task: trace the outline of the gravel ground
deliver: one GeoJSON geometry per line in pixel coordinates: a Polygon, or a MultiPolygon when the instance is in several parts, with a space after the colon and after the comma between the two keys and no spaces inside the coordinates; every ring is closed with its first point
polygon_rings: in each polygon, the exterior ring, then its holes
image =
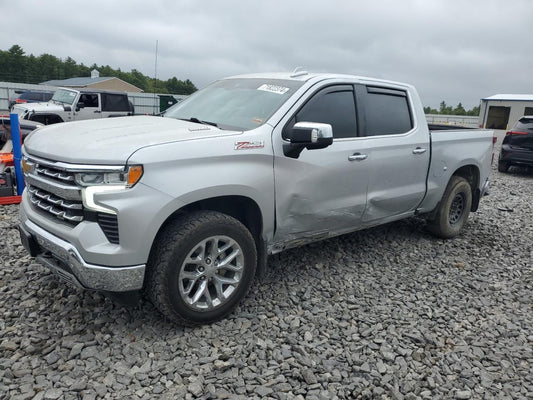
{"type": "Polygon", "coordinates": [[[69,287],[31,260],[19,243],[16,227],[18,206],[0,206],[0,399],[94,399],[213,398],[336,399],[533,399],[533,205],[533,172],[513,168],[508,175],[493,171],[491,195],[483,199],[479,212],[472,215],[465,233],[453,240],[437,240],[425,232],[423,220],[410,219],[281,253],[269,259],[270,271],[263,282],[256,283],[243,303],[227,319],[208,326],[187,328],[167,323],[147,301],[134,308],[121,307],[100,294],[69,287]]]}

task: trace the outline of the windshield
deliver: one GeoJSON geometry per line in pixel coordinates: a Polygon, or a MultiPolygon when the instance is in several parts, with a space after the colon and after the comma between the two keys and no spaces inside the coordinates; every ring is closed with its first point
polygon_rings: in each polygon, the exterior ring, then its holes
{"type": "Polygon", "coordinates": [[[263,124],[303,83],[298,81],[275,79],[238,78],[218,81],[197,92],[185,100],[169,108],[165,113],[165,117],[189,120],[213,124],[222,129],[251,130],[263,124]]]}
{"type": "Polygon", "coordinates": [[[65,104],[72,105],[76,97],[77,93],[77,92],[64,89],[58,89],[54,94],[51,100],[57,102],[65,104]]]}

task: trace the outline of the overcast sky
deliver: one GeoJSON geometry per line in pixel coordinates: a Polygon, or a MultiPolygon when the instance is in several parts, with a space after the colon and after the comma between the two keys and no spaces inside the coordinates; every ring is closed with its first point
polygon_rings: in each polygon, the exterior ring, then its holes
{"type": "Polygon", "coordinates": [[[218,78],[241,73],[291,71],[299,65],[312,72],[334,72],[376,77],[411,83],[417,87],[424,104],[437,108],[442,99],[454,106],[460,101],[467,109],[479,104],[480,98],[499,93],[533,93],[531,40],[533,36],[533,0],[398,0],[346,1],[210,0],[136,0],[110,1],[0,0],[2,15],[0,26],[0,49],[6,50],[16,43],[29,55],[51,54],[64,59],[69,56],[79,63],[106,65],[126,71],[136,69],[149,76],[154,77],[156,40],[158,44],[157,77],[164,80],[175,76],[179,79],[189,79],[199,88],[218,78]]]}

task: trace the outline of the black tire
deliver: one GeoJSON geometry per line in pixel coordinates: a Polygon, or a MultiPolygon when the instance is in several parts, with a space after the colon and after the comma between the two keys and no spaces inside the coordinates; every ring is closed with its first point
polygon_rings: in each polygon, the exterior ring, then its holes
{"type": "Polygon", "coordinates": [[[510,165],[509,163],[504,161],[498,160],[498,170],[499,172],[506,173],[510,167],[510,165]]]}
{"type": "Polygon", "coordinates": [[[472,188],[466,179],[458,176],[452,176],[447,186],[442,199],[439,204],[435,218],[429,221],[427,226],[429,231],[436,236],[443,238],[451,238],[457,236],[466,224],[472,205],[472,188]]]}
{"type": "Polygon", "coordinates": [[[254,241],[250,233],[242,223],[227,215],[211,211],[199,211],[183,215],[172,221],[158,234],[147,265],[147,293],[151,301],[160,312],[173,321],[184,324],[196,324],[209,323],[223,318],[232,311],[249,290],[255,274],[257,262],[257,253],[254,241]],[[194,303],[196,295],[200,296],[194,303]],[[222,260],[230,260],[226,264],[222,260]]]}

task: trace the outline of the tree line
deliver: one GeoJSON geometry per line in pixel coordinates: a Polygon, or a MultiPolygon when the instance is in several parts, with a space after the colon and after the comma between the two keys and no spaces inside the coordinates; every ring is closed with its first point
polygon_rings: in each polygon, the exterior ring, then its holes
{"type": "Polygon", "coordinates": [[[440,104],[439,110],[428,107],[424,107],[425,114],[434,114],[451,115],[474,116],[479,116],[480,110],[479,106],[474,107],[470,110],[466,110],[460,102],[456,107],[448,106],[443,100],[440,104]]]}
{"type": "MultiPolygon", "coordinates": [[[[36,84],[50,80],[58,80],[76,77],[89,77],[93,69],[97,69],[101,76],[116,77],[138,87],[148,93],[152,92],[187,95],[196,92],[197,88],[189,79],[181,80],[173,77],[165,81],[151,78],[134,69],[128,72],[113,68],[108,65],[100,65],[94,64],[87,66],[82,63],[78,63],[69,56],[64,60],[46,53],[39,56],[27,55],[19,45],[14,45],[7,51],[0,50],[0,81],[36,84]]],[[[430,107],[424,107],[424,113],[432,114],[478,116],[481,107],[477,106],[467,111],[460,102],[456,107],[448,106],[443,100],[438,110],[430,107]]]]}
{"type": "Polygon", "coordinates": [[[148,93],[153,92],[188,95],[198,90],[189,79],[183,81],[174,77],[165,81],[151,78],[134,69],[128,72],[113,68],[108,65],[100,66],[94,64],[90,66],[79,64],[69,56],[64,60],[49,54],[43,54],[39,56],[27,55],[19,45],[14,45],[7,51],[0,50],[0,81],[36,84],[50,80],[58,80],[76,77],[89,77],[93,69],[97,69],[102,77],[115,77],[138,87],[148,93]]]}

